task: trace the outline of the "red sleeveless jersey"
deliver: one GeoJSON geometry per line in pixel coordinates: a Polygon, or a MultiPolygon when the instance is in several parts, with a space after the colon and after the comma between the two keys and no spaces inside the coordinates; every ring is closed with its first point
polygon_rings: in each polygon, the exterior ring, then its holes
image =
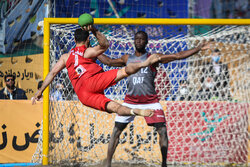
{"type": "Polygon", "coordinates": [[[74,89],[76,93],[79,89],[83,80],[89,78],[94,75],[98,73],[103,72],[103,69],[95,62],[97,61],[89,58],[83,58],[85,50],[87,49],[85,45],[82,45],[82,46],[71,49],[69,57],[66,63],[66,67],[68,71],[68,75],[74,88],[74,89]]]}

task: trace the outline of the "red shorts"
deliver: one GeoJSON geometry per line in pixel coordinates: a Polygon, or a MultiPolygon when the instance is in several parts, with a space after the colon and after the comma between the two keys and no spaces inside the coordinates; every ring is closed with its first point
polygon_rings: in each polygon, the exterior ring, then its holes
{"type": "Polygon", "coordinates": [[[80,89],[75,93],[79,96],[78,97],[82,104],[96,109],[99,110],[105,111],[106,109],[105,107],[107,102],[112,101],[104,95],[104,90],[109,87],[116,84],[115,79],[117,75],[118,69],[114,69],[114,70],[107,71],[105,72],[99,73],[87,79],[83,80],[83,81],[81,84],[80,89]]]}

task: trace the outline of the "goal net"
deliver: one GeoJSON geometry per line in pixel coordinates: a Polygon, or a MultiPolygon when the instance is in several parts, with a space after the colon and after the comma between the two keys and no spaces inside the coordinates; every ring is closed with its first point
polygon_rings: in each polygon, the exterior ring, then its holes
{"type": "MultiPolygon", "coordinates": [[[[248,162],[248,117],[250,97],[250,59],[249,26],[234,26],[230,25],[220,26],[162,25],[97,25],[98,29],[105,34],[110,43],[110,48],[104,53],[111,58],[118,58],[126,54],[133,54],[135,50],[133,41],[135,33],[140,30],[147,32],[150,38],[146,49],[150,53],[172,54],[195,47],[204,40],[212,40],[211,50],[200,52],[186,59],[158,65],[155,87],[166,116],[166,123],[169,141],[168,156],[168,164],[222,165],[231,164],[244,165],[248,162]]],[[[57,75],[50,87],[49,102],[49,148],[48,161],[52,164],[79,164],[87,166],[101,163],[106,158],[107,148],[114,124],[115,114],[110,114],[89,108],[80,103],[69,80],[66,69],[57,75]]],[[[142,163],[146,165],[159,166],[161,162],[161,155],[159,145],[159,137],[155,129],[147,126],[144,119],[137,117],[124,131],[120,138],[120,142],[114,155],[113,162],[122,163],[142,163]]],[[[56,63],[62,54],[67,52],[75,46],[73,35],[75,29],[80,27],[73,24],[50,24],[50,68],[56,63]]],[[[121,103],[125,96],[127,80],[125,78],[114,86],[105,90],[106,96],[121,103]]],[[[42,142],[41,133],[37,149],[33,157],[33,162],[42,162],[42,142]]],[[[97,45],[97,41],[91,33],[91,46],[97,45]]],[[[100,64],[105,71],[116,68],[100,64]]]]}

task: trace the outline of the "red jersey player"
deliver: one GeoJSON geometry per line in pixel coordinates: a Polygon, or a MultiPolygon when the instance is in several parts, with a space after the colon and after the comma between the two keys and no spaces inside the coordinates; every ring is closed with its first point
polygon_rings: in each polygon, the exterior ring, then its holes
{"type": "Polygon", "coordinates": [[[33,104],[42,97],[42,94],[46,87],[51,83],[54,78],[63,68],[67,68],[69,77],[76,93],[80,101],[85,105],[93,108],[111,113],[115,112],[117,114],[126,116],[130,115],[147,116],[151,116],[154,114],[154,110],[150,109],[133,109],[129,108],[107,98],[104,94],[104,89],[105,89],[115,84],[122,79],[128,76],[137,72],[142,68],[152,65],[160,60],[158,55],[153,55],[143,62],[139,63],[132,63],[121,69],[116,69],[104,72],[102,68],[96,63],[96,59],[106,51],[109,47],[109,43],[105,36],[100,32],[92,25],[90,25],[84,29],[77,29],[74,34],[76,45],[70,52],[61,56],[61,57],[46,77],[41,87],[32,99],[32,104],[33,104]],[[89,47],[89,31],[91,31],[100,44],[94,47],[89,47]]]}

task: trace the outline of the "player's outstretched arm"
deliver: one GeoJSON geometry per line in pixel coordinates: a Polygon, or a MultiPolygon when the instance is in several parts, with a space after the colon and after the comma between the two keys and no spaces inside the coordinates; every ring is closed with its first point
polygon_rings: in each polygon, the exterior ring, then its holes
{"type": "Polygon", "coordinates": [[[84,57],[87,58],[94,58],[102,54],[107,50],[109,46],[109,42],[105,36],[104,34],[103,34],[97,29],[92,25],[88,25],[88,26],[85,30],[91,31],[95,37],[96,37],[99,44],[99,45],[96,46],[91,48],[87,48],[84,54],[84,57]]]}
{"type": "Polygon", "coordinates": [[[158,55],[161,57],[161,61],[160,62],[165,64],[166,63],[173,61],[187,58],[197,53],[202,50],[205,50],[210,48],[210,43],[208,42],[204,42],[197,47],[189,50],[183,51],[173,54],[166,55],[160,54],[158,55]]]}
{"type": "Polygon", "coordinates": [[[100,62],[104,64],[109,66],[120,67],[126,66],[126,62],[127,62],[128,55],[125,55],[120,58],[116,59],[112,59],[109,57],[103,54],[97,57],[100,62]]]}
{"type": "Polygon", "coordinates": [[[43,91],[44,91],[53,80],[56,75],[64,68],[66,67],[66,61],[68,57],[68,54],[64,54],[64,56],[63,54],[57,63],[56,63],[52,69],[47,75],[41,87],[36,93],[34,96],[34,97],[31,98],[32,104],[34,104],[41,99],[43,91]]]}

